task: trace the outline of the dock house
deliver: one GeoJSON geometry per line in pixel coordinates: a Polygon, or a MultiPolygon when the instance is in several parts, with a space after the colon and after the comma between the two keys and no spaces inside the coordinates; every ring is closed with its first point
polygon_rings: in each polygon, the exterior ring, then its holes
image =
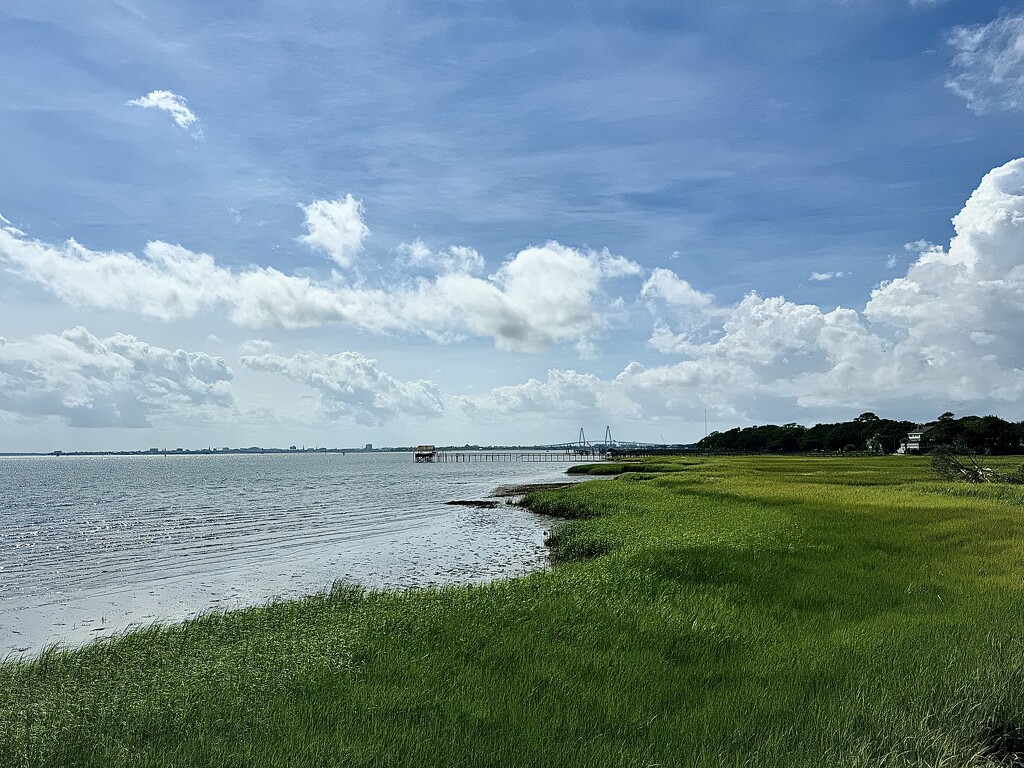
{"type": "Polygon", "coordinates": [[[414,453],[416,463],[432,463],[435,461],[437,454],[437,450],[435,445],[429,445],[425,444],[416,446],[414,453]]]}

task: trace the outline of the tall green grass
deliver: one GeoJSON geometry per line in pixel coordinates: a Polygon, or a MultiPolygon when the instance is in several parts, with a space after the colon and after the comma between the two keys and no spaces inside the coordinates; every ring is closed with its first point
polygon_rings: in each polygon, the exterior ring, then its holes
{"type": "Polygon", "coordinates": [[[0,766],[420,766],[1007,766],[1024,747],[1024,492],[1018,487],[952,485],[934,480],[924,459],[723,458],[673,461],[660,457],[654,462],[630,462],[628,475],[527,496],[530,507],[557,517],[550,534],[555,570],[482,586],[374,593],[338,586],[330,594],[197,620],[0,667],[0,766]]]}

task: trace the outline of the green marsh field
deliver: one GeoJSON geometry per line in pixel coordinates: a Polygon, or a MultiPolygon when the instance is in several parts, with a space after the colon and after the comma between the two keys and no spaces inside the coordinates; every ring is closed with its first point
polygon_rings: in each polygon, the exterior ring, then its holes
{"type": "Polygon", "coordinates": [[[523,501],[551,519],[552,570],[480,586],[369,593],[339,584],[328,594],[144,630],[116,640],[0,666],[0,766],[602,766],[1024,766],[1024,486],[959,484],[936,479],[925,458],[764,458],[724,457],[651,460],[580,468],[608,476],[559,490],[533,492],[523,501]]]}

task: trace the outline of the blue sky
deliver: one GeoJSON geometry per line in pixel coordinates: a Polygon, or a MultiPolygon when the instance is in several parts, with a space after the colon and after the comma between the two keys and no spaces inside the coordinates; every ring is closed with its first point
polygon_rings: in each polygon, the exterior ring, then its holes
{"type": "MultiPolygon", "coordinates": [[[[836,375],[841,362],[816,339],[764,363],[705,346],[729,336],[748,293],[821,310],[849,307],[886,353],[926,332],[864,311],[883,282],[910,278],[929,242],[950,249],[951,223],[986,174],[1022,155],[1013,52],[1020,9],[987,2],[726,2],[692,8],[676,3],[352,3],[336,9],[320,4],[79,2],[60,9],[8,0],[0,12],[0,145],[5,149],[0,212],[18,232],[0,271],[0,336],[5,337],[8,397],[0,402],[0,449],[139,446],[169,442],[275,442],[276,438],[334,444],[567,439],[581,422],[597,433],[608,422],[625,438],[688,440],[701,436],[705,407],[715,425],[849,417],[869,407],[905,418],[931,418],[952,403],[1024,419],[1014,387],[974,387],[947,368],[923,394],[873,380],[831,398],[791,382],[811,373],[836,375]],[[362,291],[339,298],[358,307],[294,327],[230,315],[238,287],[228,287],[196,311],[141,311],[138,292],[107,300],[81,283],[132,279],[93,265],[74,291],[11,250],[33,242],[59,250],[71,238],[90,251],[142,255],[148,241],[178,244],[236,274],[256,266],[362,291]],[[220,358],[230,373],[201,390],[162,374],[160,387],[144,377],[71,370],[81,387],[70,393],[53,354],[43,364],[29,352],[79,325],[101,342],[119,333],[162,350],[220,358]],[[561,337],[540,340],[531,325],[566,321],[490,293],[494,274],[528,248],[553,241],[588,258],[600,275],[583,297],[589,320],[561,337]],[[480,295],[440,317],[368,319],[390,290],[439,273],[440,253],[452,245],[473,248],[484,261],[468,289],[428,286],[418,303],[480,295]],[[349,196],[369,232],[343,260],[298,238],[311,233],[305,206],[349,196]],[[168,90],[197,120],[182,128],[168,111],[128,103],[168,90]],[[983,32],[980,52],[965,64],[954,31],[965,26],[983,32]],[[659,268],[710,300],[680,307],[659,268]],[[634,361],[659,374],[624,389],[613,383],[634,361]],[[420,408],[401,404],[411,382],[436,385],[420,408]],[[368,379],[338,362],[342,352],[377,361],[368,379]],[[724,366],[714,380],[695,380],[681,362],[724,366]],[[566,390],[551,381],[549,370],[593,377],[566,390]],[[659,326],[673,331],[675,345],[651,343],[659,326]],[[503,311],[520,330],[504,337],[503,311]],[[603,248],[632,267],[601,261],[603,248]],[[417,240],[433,255],[408,256],[417,240]]],[[[979,311],[979,360],[1016,340],[998,333],[1020,311],[1012,301],[979,311]]],[[[544,265],[568,257],[551,250],[522,272],[522,285],[554,279],[544,265]]],[[[1019,362],[1001,352],[993,364],[1012,382],[1019,362]]],[[[917,347],[917,363],[936,369],[935,343],[917,347]]],[[[398,315],[420,313],[403,298],[398,315]]]]}

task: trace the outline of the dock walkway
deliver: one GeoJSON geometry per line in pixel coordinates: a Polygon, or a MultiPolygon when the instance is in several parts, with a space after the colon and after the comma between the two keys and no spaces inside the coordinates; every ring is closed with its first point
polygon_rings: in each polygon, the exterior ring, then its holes
{"type": "MultiPolygon", "coordinates": [[[[586,451],[516,452],[438,451],[425,461],[432,463],[483,462],[568,462],[577,463],[604,460],[604,456],[596,452],[586,451]]],[[[424,461],[417,456],[417,461],[424,461]]]]}

